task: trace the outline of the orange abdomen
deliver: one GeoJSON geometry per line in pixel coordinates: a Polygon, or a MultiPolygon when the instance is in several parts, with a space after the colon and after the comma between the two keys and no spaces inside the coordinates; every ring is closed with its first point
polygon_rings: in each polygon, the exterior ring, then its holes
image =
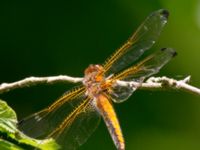
{"type": "Polygon", "coordinates": [[[108,127],[109,132],[118,150],[125,150],[125,147],[124,140],[118,120],[115,112],[112,105],[106,96],[102,94],[101,94],[97,96],[96,102],[96,106],[98,110],[102,116],[105,122],[107,127],[108,127]]]}

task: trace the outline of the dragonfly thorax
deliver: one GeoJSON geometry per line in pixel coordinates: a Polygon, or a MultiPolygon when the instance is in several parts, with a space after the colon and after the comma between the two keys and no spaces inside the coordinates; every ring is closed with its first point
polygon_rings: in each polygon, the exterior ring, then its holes
{"type": "Polygon", "coordinates": [[[96,97],[98,95],[104,90],[103,85],[105,85],[106,80],[105,79],[104,72],[104,68],[100,65],[90,65],[87,69],[86,67],[84,74],[85,74],[84,78],[83,83],[86,87],[87,91],[87,95],[92,98],[96,97]]]}

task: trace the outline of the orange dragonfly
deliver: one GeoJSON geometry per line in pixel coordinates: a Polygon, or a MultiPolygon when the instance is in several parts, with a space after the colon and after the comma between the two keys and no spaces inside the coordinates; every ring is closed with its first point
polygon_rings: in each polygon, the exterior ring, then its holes
{"type": "Polygon", "coordinates": [[[102,65],[91,65],[84,71],[85,75],[81,86],[73,89],[66,93],[60,98],[48,107],[26,118],[19,123],[19,128],[27,134],[35,138],[53,138],[61,145],[63,149],[70,150],[76,149],[86,141],[94,130],[96,129],[101,117],[102,117],[106,125],[115,145],[118,150],[125,150],[125,143],[118,119],[113,107],[112,101],[118,103],[126,101],[136,88],[128,86],[127,87],[118,85],[116,81],[118,80],[131,81],[142,83],[144,79],[156,73],[177,54],[172,48],[164,48],[140,61],[138,60],[142,54],[152,46],[158,38],[161,31],[167,22],[168,16],[169,14],[167,10],[161,9],[150,14],[136,31],[121,48],[120,48],[102,65]],[[123,70],[124,68],[128,69],[123,70]]]}

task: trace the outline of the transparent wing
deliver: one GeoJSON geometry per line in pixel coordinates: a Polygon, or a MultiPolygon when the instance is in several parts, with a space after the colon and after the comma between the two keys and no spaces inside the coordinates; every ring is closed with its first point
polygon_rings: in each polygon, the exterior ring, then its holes
{"type": "MultiPolygon", "coordinates": [[[[134,66],[133,66],[114,76],[113,77],[112,79],[115,80],[119,80],[132,81],[141,82],[146,78],[154,74],[158,73],[160,69],[172,59],[176,54],[175,50],[171,48],[164,48],[159,51],[149,56],[134,66]]],[[[121,102],[127,99],[132,93],[135,89],[132,87],[122,87],[119,85],[113,85],[112,90],[110,94],[114,101],[117,102],[121,102]]]]}
{"type": "Polygon", "coordinates": [[[72,150],[76,149],[84,143],[86,142],[86,141],[94,131],[97,127],[100,121],[100,117],[99,113],[95,110],[91,104],[91,100],[90,99],[86,99],[72,112],[71,112],[69,116],[62,122],[58,128],[51,133],[50,134],[48,137],[52,137],[61,145],[63,149],[72,150]]]}
{"type": "Polygon", "coordinates": [[[106,75],[109,75],[113,73],[117,73],[123,69],[123,68],[127,67],[137,60],[141,55],[153,45],[158,38],[162,29],[167,22],[167,19],[169,14],[167,10],[165,10],[161,9],[161,10],[156,11],[149,15],[136,31],[121,48],[120,48],[108,59],[104,65],[105,71],[106,71],[106,75]]]}
{"type": "Polygon", "coordinates": [[[91,134],[96,128],[99,122],[100,117],[97,111],[93,108],[91,104],[91,100],[85,96],[85,89],[82,87],[67,93],[46,109],[45,109],[26,118],[19,123],[19,127],[23,132],[32,137],[41,139],[53,137],[63,149],[72,150],[83,144],[87,140],[91,134]]]}
{"type": "Polygon", "coordinates": [[[142,79],[146,79],[145,78],[150,76],[159,72],[159,70],[173,58],[177,54],[174,49],[170,48],[164,48],[159,51],[147,57],[143,60],[137,64],[127,69],[115,76],[113,77],[116,79],[121,80],[132,81],[130,80],[139,81],[142,79]]]}
{"type": "Polygon", "coordinates": [[[108,92],[108,94],[113,101],[117,103],[119,103],[123,102],[129,98],[136,89],[136,88],[128,86],[122,86],[115,84],[117,85],[113,85],[108,92]]]}
{"type": "Polygon", "coordinates": [[[65,119],[67,115],[69,115],[74,108],[75,107],[82,101],[84,100],[85,88],[83,87],[78,87],[80,88],[76,88],[71,91],[66,93],[60,98],[51,105],[48,107],[39,112],[32,115],[20,121],[18,124],[19,129],[20,129],[25,133],[30,136],[36,138],[44,138],[50,134],[60,124],[65,119]]]}

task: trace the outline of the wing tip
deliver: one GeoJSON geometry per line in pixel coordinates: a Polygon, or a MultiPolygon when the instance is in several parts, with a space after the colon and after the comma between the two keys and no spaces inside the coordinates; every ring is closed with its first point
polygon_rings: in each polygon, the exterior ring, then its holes
{"type": "Polygon", "coordinates": [[[172,57],[174,57],[178,54],[177,53],[174,49],[170,48],[161,48],[161,51],[165,51],[168,50],[169,52],[170,54],[171,52],[172,57]]]}
{"type": "Polygon", "coordinates": [[[169,16],[169,11],[165,9],[161,9],[160,12],[160,14],[166,18],[167,20],[169,16]]]}

